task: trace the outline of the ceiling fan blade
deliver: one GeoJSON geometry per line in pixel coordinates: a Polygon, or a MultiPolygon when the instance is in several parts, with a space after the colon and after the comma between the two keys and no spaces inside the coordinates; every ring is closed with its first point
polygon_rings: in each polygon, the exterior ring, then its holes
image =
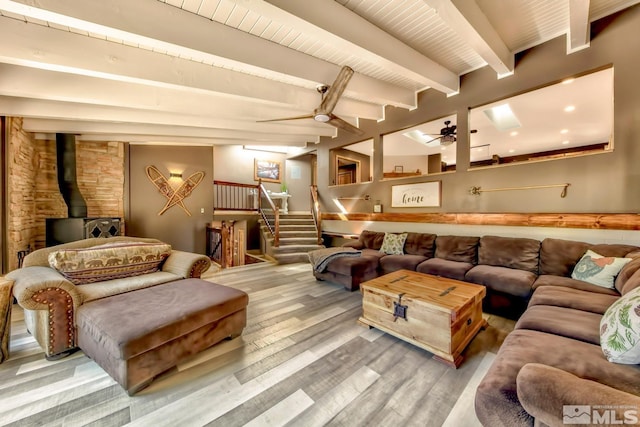
{"type": "Polygon", "coordinates": [[[318,113],[331,114],[347,85],[354,73],[353,69],[347,66],[344,66],[336,78],[334,82],[329,88],[317,110],[318,113]]]}
{"type": "Polygon", "coordinates": [[[301,116],[292,117],[284,118],[272,119],[264,120],[260,120],[256,121],[257,123],[264,122],[286,121],[292,120],[307,119],[314,118],[314,115],[305,115],[301,116]]]}
{"type": "Polygon", "coordinates": [[[426,143],[425,142],[425,146],[430,147],[437,147],[441,145],[441,142],[442,136],[440,136],[436,138],[426,143]]]}
{"type": "Polygon", "coordinates": [[[330,116],[330,120],[325,123],[335,127],[357,135],[363,135],[364,133],[363,131],[340,118],[332,114],[330,116]]]}

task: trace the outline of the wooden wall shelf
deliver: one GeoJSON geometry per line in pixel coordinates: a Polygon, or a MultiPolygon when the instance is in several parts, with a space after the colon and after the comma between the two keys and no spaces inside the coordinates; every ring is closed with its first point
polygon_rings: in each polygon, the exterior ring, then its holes
{"type": "Polygon", "coordinates": [[[640,214],[594,213],[350,213],[346,214],[330,213],[322,213],[322,220],[376,221],[428,223],[472,225],[519,226],[596,229],[617,230],[640,230],[640,214]]]}

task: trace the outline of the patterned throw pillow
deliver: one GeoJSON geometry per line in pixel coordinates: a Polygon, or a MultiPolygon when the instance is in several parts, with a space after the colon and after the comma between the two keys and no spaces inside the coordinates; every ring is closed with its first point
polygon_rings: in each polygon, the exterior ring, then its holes
{"type": "Polygon", "coordinates": [[[631,258],[624,258],[604,257],[588,249],[587,251],[576,265],[571,276],[574,279],[581,280],[602,287],[613,289],[615,278],[626,264],[631,261],[631,258]]]}
{"type": "Polygon", "coordinates": [[[391,255],[400,255],[404,254],[404,245],[407,238],[408,233],[402,233],[398,234],[390,233],[385,233],[383,242],[380,251],[391,255]]]}
{"type": "Polygon", "coordinates": [[[171,245],[162,243],[136,243],[121,243],[107,244],[84,249],[68,249],[55,251],[49,254],[48,259],[50,266],[58,271],[71,282],[77,285],[140,275],[158,271],[162,263],[171,253],[171,245]]]}
{"type": "Polygon", "coordinates": [[[640,288],[636,288],[619,299],[608,308],[601,320],[600,327],[601,346],[604,354],[610,362],[625,364],[640,364],[640,288]]]}

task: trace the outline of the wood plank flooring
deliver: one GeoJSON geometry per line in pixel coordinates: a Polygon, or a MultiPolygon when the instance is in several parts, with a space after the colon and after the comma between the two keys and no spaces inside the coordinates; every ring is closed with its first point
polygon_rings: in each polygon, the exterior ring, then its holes
{"type": "Polygon", "coordinates": [[[514,322],[495,316],[486,316],[490,326],[478,334],[464,353],[465,360],[457,370],[433,360],[430,353],[376,330],[358,325],[357,320],[361,313],[361,294],[346,291],[340,286],[315,280],[309,264],[276,265],[261,263],[205,275],[205,279],[246,291],[249,295],[248,324],[240,338],[224,342],[198,354],[157,378],[150,386],[131,398],[100,367],[80,352],[56,362],[46,361],[41,350],[26,330],[20,307],[14,306],[9,360],[0,365],[0,425],[19,426],[255,426],[442,426],[478,426],[473,409],[475,389],[514,322]]]}

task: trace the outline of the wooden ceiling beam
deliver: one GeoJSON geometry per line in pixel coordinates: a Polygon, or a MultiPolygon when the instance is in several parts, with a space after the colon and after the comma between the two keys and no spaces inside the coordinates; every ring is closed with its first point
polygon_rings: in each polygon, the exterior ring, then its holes
{"type": "Polygon", "coordinates": [[[567,36],[567,53],[571,53],[590,47],[590,20],[589,18],[590,0],[569,0],[569,30],[567,36]]]}
{"type": "Polygon", "coordinates": [[[85,134],[112,134],[181,137],[207,138],[214,139],[237,139],[266,142],[303,143],[316,140],[316,135],[300,135],[279,133],[265,134],[266,133],[229,129],[217,129],[167,125],[160,125],[137,123],[113,123],[71,120],[61,120],[25,118],[22,126],[26,131],[36,133],[62,133],[85,134]]]}
{"type": "MultiPolygon", "coordinates": [[[[152,86],[45,70],[0,63],[0,94],[7,96],[52,100],[148,110],[192,114],[220,118],[235,118],[242,117],[248,120],[261,120],[300,115],[311,112],[303,109],[268,106],[243,99],[235,99],[203,92],[192,92],[186,93],[178,89],[152,86]]],[[[348,113],[352,102],[356,104],[363,117],[382,117],[383,112],[380,106],[352,100],[341,100],[334,112],[344,118],[352,117],[348,113]]]]}
{"type": "Polygon", "coordinates": [[[172,112],[164,112],[78,103],[0,96],[0,115],[20,117],[71,120],[87,120],[99,122],[142,123],[152,124],[197,127],[220,129],[240,129],[267,134],[277,134],[282,133],[302,135],[315,135],[333,137],[337,136],[335,128],[309,120],[301,121],[258,123],[254,121],[211,117],[187,114],[179,114],[172,112]]]}
{"type": "Polygon", "coordinates": [[[423,0],[436,11],[439,17],[454,31],[495,70],[499,77],[504,77],[513,74],[514,68],[514,57],[478,5],[474,0],[423,0]]]}

